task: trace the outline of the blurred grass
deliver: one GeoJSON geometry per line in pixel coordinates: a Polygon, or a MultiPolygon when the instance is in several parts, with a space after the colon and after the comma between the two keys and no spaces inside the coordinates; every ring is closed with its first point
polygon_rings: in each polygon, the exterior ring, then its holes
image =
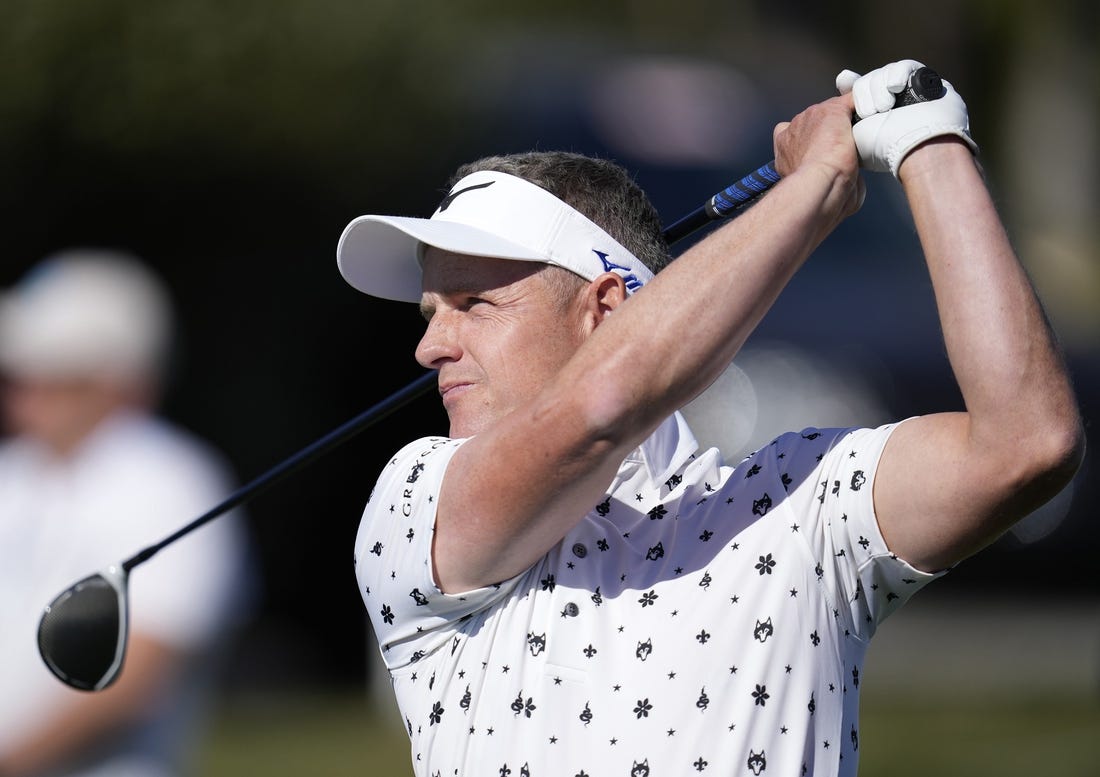
{"type": "MultiPolygon", "coordinates": [[[[1070,699],[1000,699],[985,701],[922,698],[912,701],[894,696],[867,694],[863,700],[860,777],[926,777],[973,777],[980,774],[1001,777],[1096,777],[1100,772],[1100,700],[1084,695],[1070,699]]],[[[365,694],[341,696],[260,697],[237,699],[227,704],[212,722],[210,738],[200,760],[202,777],[236,777],[243,774],[262,774],[266,777],[407,777],[411,772],[407,737],[390,719],[374,714],[365,694]]]]}
{"type": "Polygon", "coordinates": [[[1001,699],[978,704],[945,697],[940,704],[927,699],[911,705],[904,700],[867,698],[862,704],[860,777],[936,775],[940,777],[973,777],[977,775],[996,775],[1000,777],[1097,777],[1100,773],[1100,702],[1094,697],[1069,700],[1001,699]]]}
{"type": "Polygon", "coordinates": [[[392,721],[374,713],[365,693],[342,695],[313,695],[245,697],[231,701],[210,722],[208,739],[196,773],[201,777],[239,777],[243,775],[263,775],[267,777],[407,777],[412,775],[408,737],[392,721]]]}

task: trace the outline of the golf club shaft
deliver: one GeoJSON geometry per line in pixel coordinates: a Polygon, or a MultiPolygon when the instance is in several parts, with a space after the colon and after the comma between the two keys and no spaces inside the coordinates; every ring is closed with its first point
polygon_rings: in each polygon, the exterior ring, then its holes
{"type": "Polygon", "coordinates": [[[292,473],[338,446],[376,422],[386,417],[415,399],[429,392],[436,384],[436,373],[432,371],[425,373],[411,383],[337,428],[238,489],[223,501],[202,515],[164,539],[142,550],[122,563],[123,569],[127,572],[150,558],[161,549],[220,515],[246,502],[292,473]]]}
{"type": "Polygon", "coordinates": [[[667,243],[671,245],[693,233],[713,221],[731,216],[760,197],[780,180],[780,176],[776,170],[774,159],[728,187],[712,196],[704,204],[666,228],[663,233],[667,243]]]}
{"type": "MultiPolygon", "coordinates": [[[[291,474],[412,401],[428,393],[436,384],[436,372],[431,370],[414,381],[238,489],[223,501],[205,513],[164,539],[143,549],[122,563],[122,568],[127,572],[149,559],[160,550],[224,513],[243,504],[291,474]]],[[[734,214],[744,203],[761,195],[780,179],[776,173],[772,178],[762,177],[752,196],[721,211],[715,210],[700,219],[697,214],[705,207],[676,222],[663,233],[667,243],[671,245],[712,220],[734,214]]],[[[769,167],[774,174],[774,167],[769,163],[732,186],[713,196],[707,204],[720,198],[733,198],[732,190],[742,191],[749,181],[769,167]]]]}

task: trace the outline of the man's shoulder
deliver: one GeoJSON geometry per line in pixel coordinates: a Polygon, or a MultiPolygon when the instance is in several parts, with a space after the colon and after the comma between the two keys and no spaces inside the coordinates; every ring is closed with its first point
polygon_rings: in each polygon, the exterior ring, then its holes
{"type": "Polygon", "coordinates": [[[798,457],[817,457],[825,454],[839,444],[844,438],[853,433],[859,431],[859,427],[831,427],[827,428],[807,427],[797,431],[789,431],[778,434],[760,445],[734,466],[741,467],[752,461],[758,462],[768,459],[788,460],[798,457]]]}
{"type": "Polygon", "coordinates": [[[438,436],[429,436],[414,440],[406,444],[388,459],[379,473],[368,505],[374,501],[374,494],[389,492],[395,489],[400,490],[404,499],[411,499],[414,494],[423,489],[419,487],[431,482],[438,488],[451,455],[465,440],[438,436]]]}
{"type": "Polygon", "coordinates": [[[442,450],[456,448],[463,443],[465,439],[440,436],[425,436],[409,442],[404,445],[390,457],[385,466],[386,470],[398,467],[403,463],[412,460],[426,460],[442,450]]]}

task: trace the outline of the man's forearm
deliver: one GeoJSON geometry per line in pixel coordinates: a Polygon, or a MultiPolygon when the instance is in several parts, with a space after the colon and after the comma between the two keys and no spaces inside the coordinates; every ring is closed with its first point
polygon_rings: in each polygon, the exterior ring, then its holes
{"type": "Polygon", "coordinates": [[[1077,423],[1076,405],[1061,354],[1028,277],[1018,261],[969,149],[955,140],[932,141],[907,158],[900,171],[927,261],[939,310],[948,357],[964,399],[974,438],[1004,441],[1005,436],[1018,435],[1017,444],[1063,446],[1065,441],[1047,439],[1048,435],[1074,434],[1077,423]]]}
{"type": "Polygon", "coordinates": [[[787,178],[743,216],[713,233],[673,262],[638,297],[627,304],[595,334],[573,367],[577,380],[592,377],[605,392],[618,385],[624,404],[645,412],[644,419],[632,418],[624,425],[628,428],[649,427],[704,389],[725,369],[798,269],[836,222],[828,202],[835,182],[818,170],[800,170],[787,178]],[[634,348],[616,347],[625,338],[633,340],[634,348]]]}

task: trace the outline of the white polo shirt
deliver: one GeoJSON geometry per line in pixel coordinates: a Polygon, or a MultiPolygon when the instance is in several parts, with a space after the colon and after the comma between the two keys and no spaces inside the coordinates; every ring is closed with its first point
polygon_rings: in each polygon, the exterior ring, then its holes
{"type": "Polygon", "coordinates": [[[715,448],[694,456],[695,440],[677,413],[623,463],[607,494],[556,547],[525,573],[496,585],[459,595],[442,594],[432,580],[431,543],[437,497],[448,461],[463,441],[425,437],[400,450],[382,473],[364,513],[355,548],[357,577],[410,736],[415,773],[427,777],[659,777],[691,774],[856,775],[859,745],[858,698],[865,649],[877,625],[934,576],[920,572],[889,552],[876,524],[871,495],[876,464],[892,428],[808,430],[781,436],[734,467],[726,466],[715,448]]]}
{"type": "MultiPolygon", "coordinates": [[[[71,457],[59,461],[28,440],[9,440],[0,447],[0,754],[17,746],[60,714],[74,699],[88,696],[63,684],[50,673],[38,652],[36,637],[42,610],[55,596],[80,579],[128,557],[200,515],[228,494],[233,480],[221,456],[184,431],[152,418],[125,413],[104,421],[71,457]]],[[[132,634],[142,634],[187,656],[132,726],[82,752],[49,774],[86,777],[162,777],[177,773],[193,749],[195,727],[207,696],[211,656],[205,651],[216,650],[245,601],[241,587],[245,547],[240,517],[230,514],[173,544],[131,574],[129,590],[132,634]]]]}

